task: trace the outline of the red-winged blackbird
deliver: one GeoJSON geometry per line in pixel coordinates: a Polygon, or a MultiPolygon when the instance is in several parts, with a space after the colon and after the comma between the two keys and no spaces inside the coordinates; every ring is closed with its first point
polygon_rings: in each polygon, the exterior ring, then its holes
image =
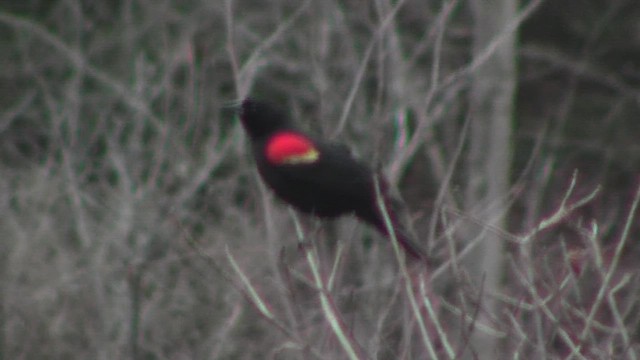
{"type": "MultiPolygon", "coordinates": [[[[326,142],[308,135],[296,129],[285,113],[267,103],[247,98],[241,104],[239,116],[246,132],[250,138],[257,167],[264,181],[274,192],[277,196],[300,211],[320,217],[335,217],[346,214],[352,213],[362,220],[372,225],[383,234],[389,236],[384,218],[377,204],[374,171],[364,163],[355,159],[344,145],[326,142]]],[[[410,238],[409,234],[401,224],[396,208],[396,202],[389,193],[387,183],[380,178],[379,187],[398,241],[408,254],[414,258],[425,259],[423,252],[410,238]]]]}

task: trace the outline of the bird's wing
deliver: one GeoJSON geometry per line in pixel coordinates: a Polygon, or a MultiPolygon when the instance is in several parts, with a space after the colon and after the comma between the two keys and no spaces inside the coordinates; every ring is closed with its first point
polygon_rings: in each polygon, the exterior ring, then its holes
{"type": "Polygon", "coordinates": [[[308,185],[310,189],[318,189],[317,191],[324,192],[339,193],[346,197],[361,197],[373,190],[373,173],[366,163],[360,160],[355,159],[347,147],[343,145],[323,144],[318,144],[319,156],[318,161],[310,164],[295,165],[288,168],[282,168],[287,175],[297,181],[308,185]]]}

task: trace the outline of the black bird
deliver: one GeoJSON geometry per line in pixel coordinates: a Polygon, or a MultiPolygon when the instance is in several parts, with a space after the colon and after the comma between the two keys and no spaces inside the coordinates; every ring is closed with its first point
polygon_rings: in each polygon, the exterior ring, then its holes
{"type": "MultiPolygon", "coordinates": [[[[375,177],[376,173],[363,162],[354,158],[346,146],[315,138],[297,129],[284,112],[268,103],[247,98],[242,103],[239,110],[239,117],[252,145],[255,162],[263,180],[280,199],[302,212],[324,218],[336,217],[349,214],[354,214],[363,221],[373,226],[382,234],[389,236],[385,222],[376,200],[375,177]]],[[[398,213],[398,201],[391,196],[386,181],[379,176],[379,187],[398,242],[410,257],[425,260],[425,255],[412,239],[405,227],[401,223],[398,213]]]]}

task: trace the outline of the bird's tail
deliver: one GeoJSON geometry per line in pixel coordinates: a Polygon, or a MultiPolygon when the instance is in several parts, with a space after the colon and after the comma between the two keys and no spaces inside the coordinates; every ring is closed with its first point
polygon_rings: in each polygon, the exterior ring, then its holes
{"type": "MultiPolygon", "coordinates": [[[[409,256],[417,260],[426,261],[426,254],[417,243],[413,234],[409,231],[408,226],[403,223],[395,209],[388,205],[386,206],[387,210],[387,214],[391,224],[395,237],[399,244],[409,256]]],[[[392,237],[384,219],[384,215],[380,212],[379,220],[374,223],[375,227],[383,234],[389,238],[392,237]]]]}
{"type": "Polygon", "coordinates": [[[380,191],[375,191],[381,196],[384,201],[384,213],[376,200],[372,207],[374,210],[366,214],[358,214],[361,218],[374,226],[381,233],[390,239],[391,235],[386,223],[385,218],[388,218],[395,237],[399,244],[410,257],[416,260],[426,261],[427,255],[417,243],[413,234],[410,230],[409,221],[401,216],[404,207],[401,200],[393,196],[390,192],[387,184],[383,181],[379,183],[380,191]]]}

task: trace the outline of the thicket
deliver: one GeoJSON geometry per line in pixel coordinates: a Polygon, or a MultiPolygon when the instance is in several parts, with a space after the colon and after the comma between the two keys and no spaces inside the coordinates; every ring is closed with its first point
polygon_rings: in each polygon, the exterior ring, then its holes
{"type": "Polygon", "coordinates": [[[183,1],[28,1],[0,1],[0,359],[314,359],[369,358],[386,359],[451,358],[474,356],[468,338],[480,331],[499,338],[498,358],[638,359],[640,352],[640,216],[637,208],[640,195],[640,6],[636,0],[543,1],[531,7],[531,14],[516,21],[518,36],[510,192],[503,209],[508,227],[500,230],[475,220],[484,209],[468,208],[464,202],[468,165],[462,160],[469,149],[469,90],[473,80],[473,9],[467,1],[183,1]],[[230,105],[248,94],[281,104],[306,129],[350,144],[359,156],[382,168],[404,196],[421,240],[432,256],[429,269],[415,273],[400,266],[390,243],[352,219],[319,224],[304,218],[304,232],[297,233],[295,217],[259,183],[247,144],[230,105]],[[504,243],[507,261],[502,289],[496,294],[469,280],[463,257],[479,233],[504,243]],[[483,299],[496,299],[501,312],[483,315],[483,299]],[[299,248],[301,237],[315,246],[299,248]]]}

